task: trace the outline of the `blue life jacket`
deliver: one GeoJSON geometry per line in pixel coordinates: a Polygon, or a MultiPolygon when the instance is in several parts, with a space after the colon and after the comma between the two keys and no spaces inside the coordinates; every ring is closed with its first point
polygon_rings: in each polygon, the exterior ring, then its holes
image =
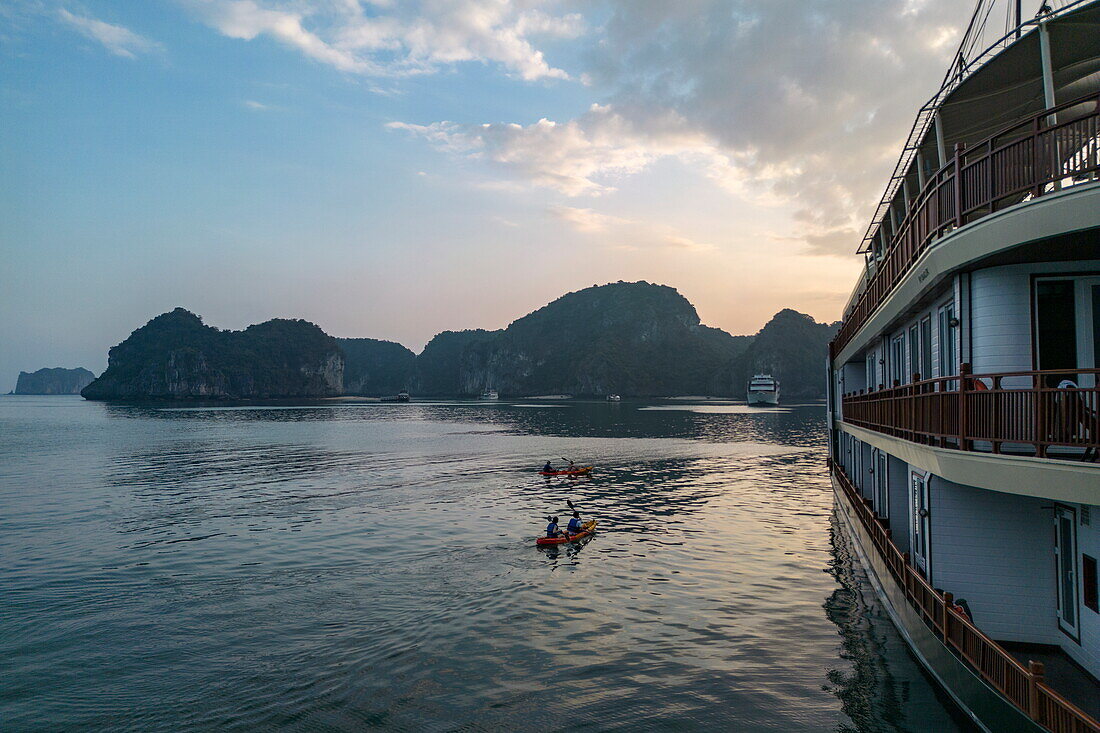
{"type": "Polygon", "coordinates": [[[547,525],[546,536],[549,538],[553,538],[557,536],[558,529],[558,525],[552,522],[547,525]]]}
{"type": "Polygon", "coordinates": [[[568,531],[571,533],[578,533],[583,531],[583,527],[582,523],[580,519],[575,517],[571,518],[568,524],[568,531]]]}
{"type": "Polygon", "coordinates": [[[542,470],[547,473],[554,471],[551,465],[548,461],[543,468],[542,470]]]}

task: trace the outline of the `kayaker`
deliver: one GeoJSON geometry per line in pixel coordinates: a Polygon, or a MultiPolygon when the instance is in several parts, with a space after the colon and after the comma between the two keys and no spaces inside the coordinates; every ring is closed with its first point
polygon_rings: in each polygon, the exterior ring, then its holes
{"type": "Polygon", "coordinates": [[[559,529],[558,524],[559,518],[555,516],[551,518],[546,530],[546,538],[556,538],[562,536],[562,534],[559,529]]]}
{"type": "Polygon", "coordinates": [[[545,473],[549,473],[553,472],[553,469],[550,461],[548,460],[545,464],[542,470],[545,473]]]}
{"type": "Polygon", "coordinates": [[[574,461],[570,460],[569,462],[568,469],[571,472],[575,470],[575,465],[574,461]]]}
{"type": "Polygon", "coordinates": [[[567,528],[567,533],[572,535],[580,533],[584,531],[584,527],[581,521],[580,516],[578,511],[574,511],[572,517],[569,521],[567,528]]]}

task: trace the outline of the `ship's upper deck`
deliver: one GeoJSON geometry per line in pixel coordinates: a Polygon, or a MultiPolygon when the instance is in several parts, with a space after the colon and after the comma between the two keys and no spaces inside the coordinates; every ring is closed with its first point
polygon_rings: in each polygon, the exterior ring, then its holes
{"type": "Polygon", "coordinates": [[[860,250],[866,257],[865,269],[846,306],[842,325],[832,345],[833,355],[848,345],[876,310],[895,295],[895,288],[928,249],[957,229],[986,216],[1075,185],[1095,182],[1100,166],[1100,0],[1078,0],[1028,20],[967,62],[962,48],[940,91],[922,109],[860,250]]]}

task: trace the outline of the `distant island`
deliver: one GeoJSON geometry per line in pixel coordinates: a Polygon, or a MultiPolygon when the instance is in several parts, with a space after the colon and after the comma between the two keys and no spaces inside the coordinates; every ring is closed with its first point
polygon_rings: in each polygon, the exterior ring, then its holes
{"type": "Polygon", "coordinates": [[[21,395],[73,395],[80,394],[83,389],[95,379],[95,375],[89,370],[82,368],[69,369],[65,368],[42,368],[32,373],[24,372],[19,373],[14,394],[21,395]]]}
{"type": "Polygon", "coordinates": [[[301,320],[274,319],[239,331],[224,331],[205,325],[200,317],[181,307],[151,320],[109,351],[107,370],[80,392],[85,398],[99,400],[190,399],[265,399],[339,396],[343,389],[344,354],[335,340],[315,325],[301,320]]]}
{"type": "Polygon", "coordinates": [[[674,288],[643,282],[619,282],[572,292],[496,331],[474,330],[439,333],[418,355],[398,343],[366,338],[333,338],[313,324],[298,320],[272,320],[241,331],[224,331],[205,325],[200,317],[180,307],[153,319],[109,351],[109,368],[81,392],[86,398],[99,400],[316,398],[340,395],[387,396],[406,389],[418,396],[474,396],[490,388],[506,396],[549,395],[652,397],[691,394],[742,398],[748,378],[757,371],[769,372],[782,381],[784,396],[799,398],[823,397],[824,383],[820,365],[836,325],[817,324],[810,316],[787,309],[779,312],[755,336],[737,336],[702,324],[693,305],[674,288]]]}

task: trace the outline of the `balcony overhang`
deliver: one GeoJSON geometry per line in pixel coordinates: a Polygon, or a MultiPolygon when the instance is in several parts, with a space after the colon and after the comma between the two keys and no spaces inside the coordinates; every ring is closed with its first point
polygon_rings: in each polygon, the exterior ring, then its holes
{"type": "Polygon", "coordinates": [[[845,432],[918,468],[957,483],[987,490],[1075,503],[1100,505],[1100,465],[1066,460],[962,451],[919,444],[838,421],[836,426],[845,432]]]}
{"type": "Polygon", "coordinates": [[[865,348],[868,341],[884,331],[913,305],[949,276],[971,264],[1030,242],[1100,226],[1100,182],[1079,185],[1011,206],[959,228],[938,240],[914,264],[889,296],[837,355],[835,364],[846,364],[865,348]]]}

